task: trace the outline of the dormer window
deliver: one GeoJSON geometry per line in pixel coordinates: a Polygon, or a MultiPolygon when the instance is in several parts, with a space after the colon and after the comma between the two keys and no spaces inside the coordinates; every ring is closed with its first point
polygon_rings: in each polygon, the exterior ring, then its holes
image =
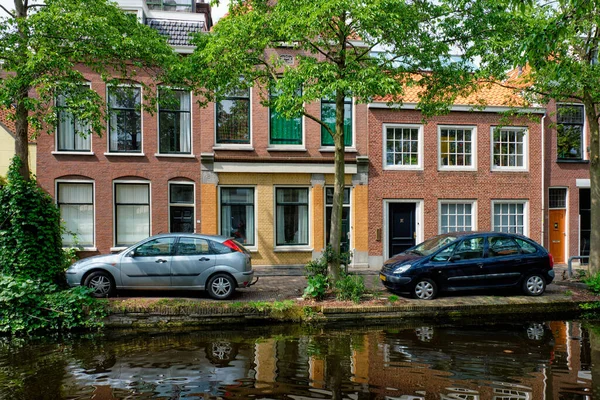
{"type": "Polygon", "coordinates": [[[185,12],[195,12],[195,0],[146,0],[146,4],[150,10],[170,11],[185,12]]]}

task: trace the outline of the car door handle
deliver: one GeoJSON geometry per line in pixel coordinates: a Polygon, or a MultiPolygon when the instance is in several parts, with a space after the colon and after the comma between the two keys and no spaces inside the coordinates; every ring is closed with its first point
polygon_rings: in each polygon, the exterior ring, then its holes
{"type": "Polygon", "coordinates": [[[202,257],[198,260],[201,261],[210,261],[210,258],[204,257],[202,257]]]}
{"type": "Polygon", "coordinates": [[[154,262],[159,263],[165,263],[168,261],[163,259],[162,259],[158,259],[154,262]]]}
{"type": "Polygon", "coordinates": [[[478,263],[477,265],[481,268],[483,268],[484,264],[485,263],[478,263]]]}

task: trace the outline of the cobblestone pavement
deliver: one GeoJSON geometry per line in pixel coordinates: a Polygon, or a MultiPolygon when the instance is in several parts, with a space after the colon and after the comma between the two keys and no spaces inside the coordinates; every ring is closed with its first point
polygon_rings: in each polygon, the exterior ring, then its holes
{"type": "MultiPolygon", "coordinates": [[[[237,290],[233,297],[229,301],[271,301],[301,298],[303,291],[306,286],[306,279],[303,275],[303,269],[299,267],[293,268],[267,267],[255,267],[255,275],[260,278],[254,286],[237,290]]],[[[492,292],[487,291],[483,292],[463,292],[458,294],[441,294],[439,301],[446,303],[456,303],[460,304],[469,303],[475,304],[492,295],[500,301],[511,302],[510,297],[523,297],[515,291],[502,291],[492,292]]],[[[119,291],[118,298],[144,297],[151,298],[182,298],[206,301],[212,300],[205,292],[185,291],[119,291]]],[[[381,283],[378,276],[378,269],[358,269],[353,272],[363,276],[366,288],[382,297],[388,297],[393,294],[386,290],[381,283]]],[[[567,287],[551,283],[547,288],[546,293],[543,297],[564,298],[567,287]]],[[[563,281],[566,276],[566,267],[556,265],[555,270],[557,276],[555,282],[563,281]]],[[[406,296],[400,296],[400,301],[415,301],[406,296]]]]}

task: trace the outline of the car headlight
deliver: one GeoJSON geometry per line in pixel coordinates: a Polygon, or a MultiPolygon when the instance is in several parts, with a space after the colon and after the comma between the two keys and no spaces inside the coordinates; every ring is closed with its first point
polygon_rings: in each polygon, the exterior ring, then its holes
{"type": "Polygon", "coordinates": [[[393,274],[401,274],[405,272],[411,268],[411,264],[405,264],[407,265],[403,265],[397,268],[393,271],[393,274]]]}

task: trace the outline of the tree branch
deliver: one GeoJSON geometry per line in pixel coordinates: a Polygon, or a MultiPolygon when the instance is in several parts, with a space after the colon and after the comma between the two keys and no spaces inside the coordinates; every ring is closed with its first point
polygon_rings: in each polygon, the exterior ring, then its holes
{"type": "Polygon", "coordinates": [[[15,14],[11,12],[6,8],[4,6],[0,4],[0,8],[3,10],[13,18],[16,18],[15,14]]]}
{"type": "Polygon", "coordinates": [[[326,129],[330,134],[333,138],[334,134],[334,133],[329,126],[320,119],[310,114],[303,110],[302,115],[316,122],[326,129]]]}

